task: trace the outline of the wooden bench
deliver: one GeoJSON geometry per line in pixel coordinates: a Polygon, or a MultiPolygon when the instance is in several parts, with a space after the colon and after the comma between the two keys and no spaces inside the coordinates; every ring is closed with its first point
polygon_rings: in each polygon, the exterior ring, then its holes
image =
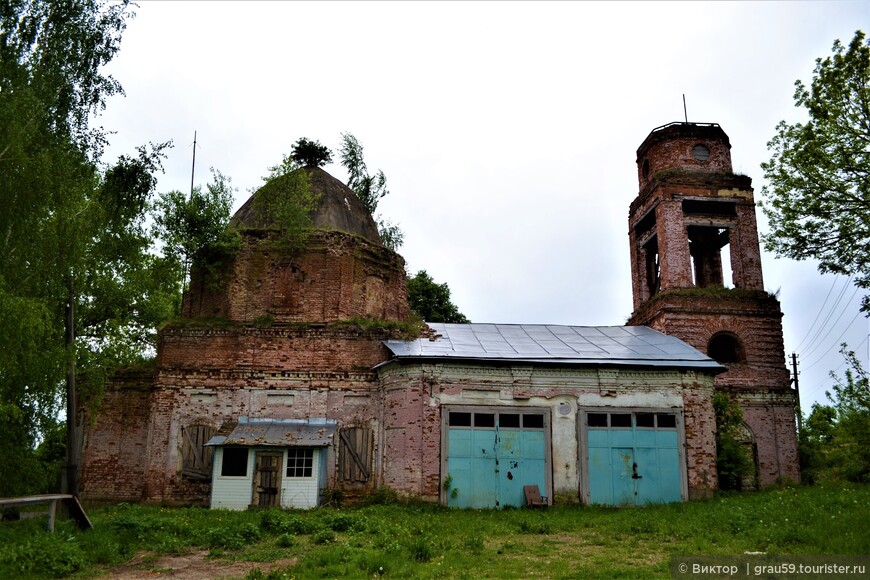
{"type": "Polygon", "coordinates": [[[548,505],[547,496],[541,496],[538,485],[528,485],[523,487],[526,503],[526,507],[534,508],[537,507],[547,507],[548,505]]]}
{"type": "Polygon", "coordinates": [[[15,498],[0,498],[0,508],[49,503],[48,520],[48,529],[53,532],[56,518],[58,502],[61,502],[66,506],[70,516],[74,519],[79,528],[84,530],[94,528],[83,509],[76,496],[69,494],[47,494],[45,495],[38,495],[15,498]]]}

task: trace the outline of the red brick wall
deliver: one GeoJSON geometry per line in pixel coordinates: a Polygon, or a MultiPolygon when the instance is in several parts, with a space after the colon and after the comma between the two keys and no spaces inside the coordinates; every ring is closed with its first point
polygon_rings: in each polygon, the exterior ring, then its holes
{"type": "Polygon", "coordinates": [[[716,467],[717,452],[715,438],[716,421],[712,403],[712,390],[696,383],[688,385],[683,392],[686,456],[689,500],[698,499],[711,495],[718,487],[718,477],[716,467]]]}
{"type": "MultiPolygon", "coordinates": [[[[535,407],[554,407],[565,400],[575,400],[582,394],[599,394],[602,387],[597,374],[591,374],[592,380],[581,378],[577,369],[565,369],[565,373],[544,369],[512,367],[506,374],[503,367],[468,364],[453,368],[450,364],[430,365],[409,363],[399,366],[393,365],[381,376],[384,395],[384,463],[383,484],[398,491],[434,500],[439,498],[442,455],[442,413],[444,404],[511,406],[528,404],[535,407]],[[473,392],[499,393],[497,398],[475,399],[473,392]]],[[[669,372],[627,370],[623,372],[612,370],[608,375],[613,379],[612,390],[622,395],[660,393],[676,394],[683,399],[688,491],[691,499],[709,496],[719,486],[716,472],[715,417],[712,405],[712,387],[709,378],[702,379],[689,372],[674,381],[669,372]]],[[[553,479],[562,481],[567,471],[576,473],[579,456],[565,458],[571,465],[551,465],[553,479]]],[[[577,493],[576,489],[560,489],[556,493],[577,493]]],[[[571,438],[576,439],[575,427],[571,428],[571,438]]]]}
{"type": "Polygon", "coordinates": [[[795,419],[795,401],[791,391],[771,391],[759,393],[752,391],[739,390],[734,392],[744,414],[744,421],[754,435],[758,456],[758,473],[759,485],[766,486],[773,484],[781,477],[795,481],[800,481],[795,419]]]}
{"type": "Polygon", "coordinates": [[[651,134],[638,150],[637,162],[638,180],[643,189],[659,172],[678,167],[698,171],[731,173],[732,169],[730,150],[731,146],[726,134],[720,128],[695,126],[682,124],[673,126],[651,134]],[[694,146],[699,144],[704,145],[710,150],[709,158],[705,161],[696,160],[692,152],[694,146]],[[644,161],[648,162],[648,173],[644,175],[644,161]]]}
{"type": "Polygon", "coordinates": [[[148,441],[151,403],[151,387],[154,377],[153,373],[127,373],[116,375],[107,386],[99,410],[86,414],[82,470],[80,484],[81,497],[88,499],[111,499],[119,501],[138,501],[143,499],[143,480],[148,441]]]}
{"type": "Polygon", "coordinates": [[[331,372],[368,370],[388,358],[388,351],[380,341],[391,336],[387,330],[363,330],[351,325],[324,327],[313,325],[255,327],[251,326],[192,324],[184,326],[172,326],[163,330],[159,337],[158,364],[160,369],[203,369],[218,373],[224,370],[247,369],[254,371],[290,371],[331,372]]]}
{"type": "Polygon", "coordinates": [[[316,231],[311,233],[303,251],[292,252],[281,248],[274,239],[259,232],[245,234],[238,255],[230,261],[229,270],[215,279],[199,266],[195,266],[189,291],[185,293],[183,312],[186,318],[219,317],[247,323],[267,316],[276,322],[329,322],[366,317],[380,320],[403,321],[408,319],[407,288],[403,259],[396,253],[360,238],[339,232],[316,231]]]}

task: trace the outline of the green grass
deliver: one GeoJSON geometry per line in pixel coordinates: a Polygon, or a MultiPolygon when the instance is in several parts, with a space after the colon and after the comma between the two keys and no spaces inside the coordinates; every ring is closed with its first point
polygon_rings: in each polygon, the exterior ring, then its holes
{"type": "Polygon", "coordinates": [[[743,495],[726,493],[706,501],[631,509],[567,506],[534,511],[511,509],[499,511],[450,510],[430,504],[383,504],[349,508],[324,508],[307,511],[266,510],[234,512],[196,508],[166,508],[126,504],[89,511],[95,529],[80,533],[65,519],[54,534],[44,531],[44,519],[0,524],[0,577],[31,578],[109,576],[115,568],[136,556],[154,564],[162,556],[207,550],[209,563],[254,562],[247,578],[368,578],[377,577],[410,578],[627,578],[668,577],[671,555],[739,555],[745,552],[764,552],[775,555],[870,554],[870,537],[865,526],[870,514],[870,485],[845,485],[783,488],[743,495]],[[294,562],[278,571],[270,571],[269,563],[281,560],[294,562]]]}

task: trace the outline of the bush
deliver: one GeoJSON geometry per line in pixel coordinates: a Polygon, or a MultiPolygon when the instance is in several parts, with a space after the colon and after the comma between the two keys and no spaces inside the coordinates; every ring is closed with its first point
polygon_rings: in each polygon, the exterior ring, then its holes
{"type": "Polygon", "coordinates": [[[333,543],[336,538],[335,533],[331,529],[323,528],[316,532],[312,536],[312,540],[314,543],[319,545],[333,543]]]}
{"type": "Polygon", "coordinates": [[[290,514],[279,510],[269,510],[264,512],[261,521],[261,525],[266,531],[274,533],[289,533],[297,535],[306,535],[314,533],[323,527],[322,525],[312,519],[290,514]]]}
{"type": "Polygon", "coordinates": [[[744,480],[753,474],[754,465],[746,449],[738,439],[739,429],[743,421],[743,415],[742,410],[736,402],[732,400],[728,394],[721,392],[716,392],[713,397],[713,403],[716,419],[717,469],[720,489],[727,490],[742,490],[744,480]]]}
{"type": "Polygon", "coordinates": [[[347,514],[339,513],[335,513],[326,518],[326,525],[335,532],[345,532],[355,528],[357,523],[355,518],[347,514]]]}
{"type": "Polygon", "coordinates": [[[250,544],[260,539],[260,529],[252,523],[243,523],[233,527],[213,528],[207,532],[207,543],[209,548],[214,549],[218,549],[239,550],[250,544]]]}
{"type": "Polygon", "coordinates": [[[292,534],[288,533],[284,533],[279,536],[276,542],[279,547],[286,548],[290,548],[296,546],[296,537],[292,534]]]}
{"type": "Polygon", "coordinates": [[[0,551],[0,570],[7,570],[11,572],[10,577],[32,576],[58,578],[67,577],[77,572],[85,566],[86,558],[79,545],[75,542],[73,537],[66,537],[61,533],[43,532],[19,544],[0,551]]]}

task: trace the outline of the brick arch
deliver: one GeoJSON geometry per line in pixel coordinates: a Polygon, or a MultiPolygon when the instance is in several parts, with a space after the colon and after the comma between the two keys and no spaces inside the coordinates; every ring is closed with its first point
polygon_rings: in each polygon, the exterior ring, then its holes
{"type": "Polygon", "coordinates": [[[706,351],[709,356],[718,362],[725,364],[730,363],[746,363],[746,346],[744,342],[737,333],[730,331],[720,331],[713,334],[707,342],[707,346],[706,351]]]}

